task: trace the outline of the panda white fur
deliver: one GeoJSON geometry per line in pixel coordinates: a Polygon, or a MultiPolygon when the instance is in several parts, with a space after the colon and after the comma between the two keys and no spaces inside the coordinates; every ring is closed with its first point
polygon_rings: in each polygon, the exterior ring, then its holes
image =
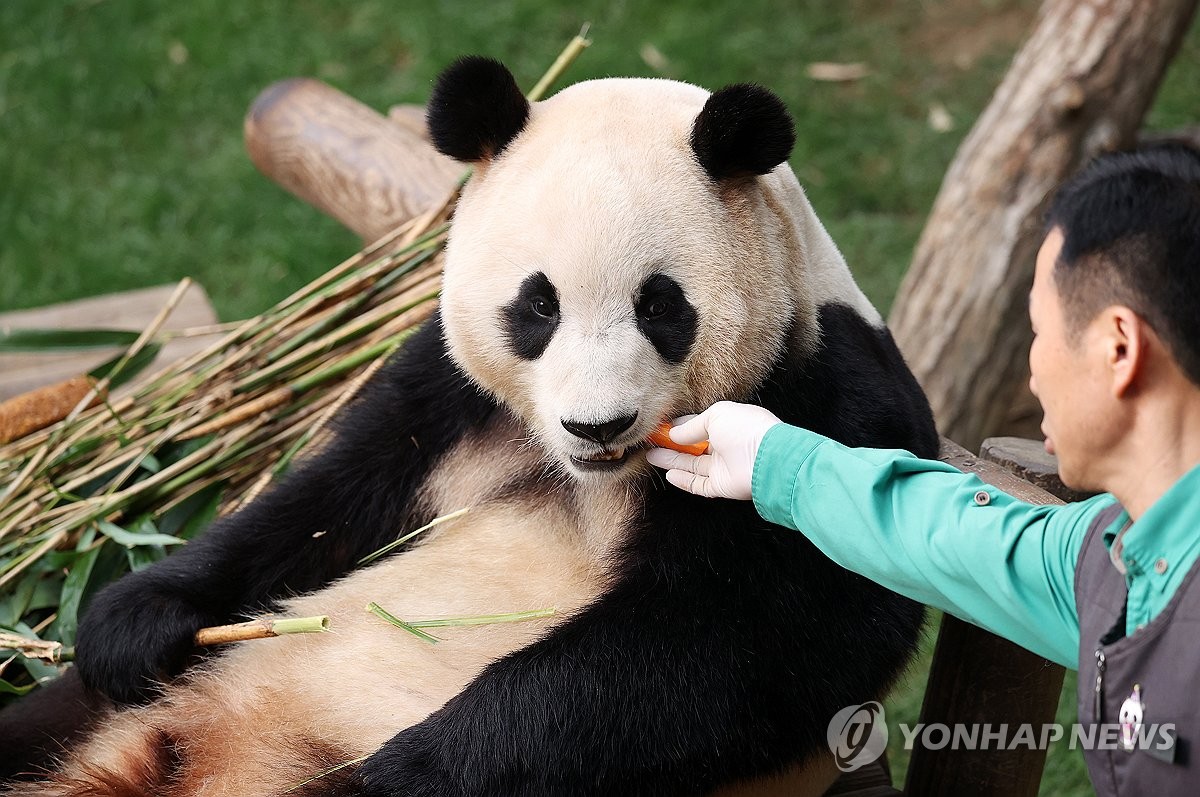
{"type": "Polygon", "coordinates": [[[824,730],[835,710],[883,695],[915,650],[922,609],[830,563],[799,534],[762,522],[749,502],[708,501],[666,486],[643,459],[644,438],[656,423],[724,399],[749,400],[849,444],[900,447],[933,456],[937,442],[929,409],[876,311],[861,293],[785,162],[793,142],[791,121],[779,100],[761,88],[738,84],[715,93],[665,80],[599,80],[576,85],[528,106],[504,66],[468,57],[442,74],[429,105],[429,126],[438,149],[476,167],[452,221],[441,309],[349,407],[334,442],[275,489],[177,553],[97,594],[80,628],[77,669],[85,682],[126,703],[148,697],[157,678],[186,668],[193,630],[280,606],[289,614],[331,614],[333,632],[238,644],[194,666],[147,706],[113,710],[68,677],[1,723],[11,759],[36,760],[35,713],[45,733],[71,740],[57,775],[12,786],[12,795],[275,795],[338,763],[370,755],[291,794],[451,795],[699,794],[791,769],[810,794],[833,780],[824,730]],[[436,646],[387,625],[363,609],[372,600],[405,620],[557,608],[555,616],[527,623],[439,629],[436,646]],[[376,565],[354,570],[361,556],[431,519],[464,507],[471,510],[376,565]]]}

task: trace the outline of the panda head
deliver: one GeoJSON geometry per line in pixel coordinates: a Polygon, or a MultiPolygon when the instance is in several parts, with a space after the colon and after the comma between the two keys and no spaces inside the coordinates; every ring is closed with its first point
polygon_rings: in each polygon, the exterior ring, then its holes
{"type": "Polygon", "coordinates": [[[780,100],[762,88],[738,84],[712,94],[698,87],[661,79],[604,79],[577,84],[540,103],[527,103],[508,70],[496,61],[474,57],[459,60],[439,78],[427,112],[431,135],[438,150],[475,168],[454,215],[446,256],[441,314],[451,355],[471,378],[516,412],[551,458],[580,479],[627,477],[646,467],[639,452],[650,431],[664,419],[702,409],[717,400],[744,398],[763,381],[791,337],[816,334],[811,328],[797,332],[796,317],[807,301],[794,269],[804,247],[791,209],[782,208],[781,180],[795,180],[785,163],[794,141],[792,122],[780,100]]]}

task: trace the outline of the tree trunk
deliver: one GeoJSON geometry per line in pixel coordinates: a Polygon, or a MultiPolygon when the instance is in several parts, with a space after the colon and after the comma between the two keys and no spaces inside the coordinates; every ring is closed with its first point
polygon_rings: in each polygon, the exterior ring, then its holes
{"type": "Polygon", "coordinates": [[[1031,38],[1019,52],[997,92],[959,150],[946,175],[891,314],[890,325],[901,348],[932,402],[941,433],[973,451],[985,437],[1004,434],[1036,435],[1041,412],[1028,390],[1027,352],[1031,337],[1025,312],[1036,252],[1042,239],[1042,217],[1054,189],[1092,155],[1134,143],[1142,119],[1197,7],[1197,0],[1045,0],[1031,38]]]}

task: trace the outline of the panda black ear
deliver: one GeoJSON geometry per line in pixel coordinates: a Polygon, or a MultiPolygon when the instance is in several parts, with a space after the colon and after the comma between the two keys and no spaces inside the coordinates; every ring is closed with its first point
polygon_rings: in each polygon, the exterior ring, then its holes
{"type": "Polygon", "coordinates": [[[791,117],[782,101],[767,89],[751,84],[735,84],[716,91],[708,99],[692,125],[691,145],[701,165],[710,176],[717,180],[765,174],[788,158],[795,142],[795,133],[791,117]]]}
{"type": "Polygon", "coordinates": [[[501,62],[478,56],[467,56],[457,61],[440,74],[428,104],[426,119],[432,142],[438,151],[459,161],[474,162],[496,158],[524,127],[529,116],[529,104],[519,89],[511,72],[501,62]]]}

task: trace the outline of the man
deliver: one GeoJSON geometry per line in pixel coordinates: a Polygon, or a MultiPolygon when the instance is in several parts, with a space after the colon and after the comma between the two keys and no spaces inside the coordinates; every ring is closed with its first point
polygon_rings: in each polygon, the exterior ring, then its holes
{"type": "Polygon", "coordinates": [[[1200,765],[1192,761],[1191,749],[1200,739],[1200,504],[1200,154],[1180,144],[1101,157],[1063,187],[1052,204],[1029,298],[1034,338],[1030,353],[1031,389],[1043,405],[1046,449],[1057,455],[1064,484],[1106,493],[1076,504],[1048,508],[1024,504],[943,463],[921,460],[903,451],[850,449],[803,429],[787,426],[762,408],[722,401],[671,430],[671,438],[683,444],[709,440],[709,453],[698,457],[657,448],[647,454],[672,484],[700,495],[753,500],[763,518],[803,532],[832,559],[905,595],[948,611],[1080,672],[1080,722],[1108,724],[1121,732],[1096,737],[1113,742],[1084,752],[1098,794],[1194,794],[1200,765]]]}

